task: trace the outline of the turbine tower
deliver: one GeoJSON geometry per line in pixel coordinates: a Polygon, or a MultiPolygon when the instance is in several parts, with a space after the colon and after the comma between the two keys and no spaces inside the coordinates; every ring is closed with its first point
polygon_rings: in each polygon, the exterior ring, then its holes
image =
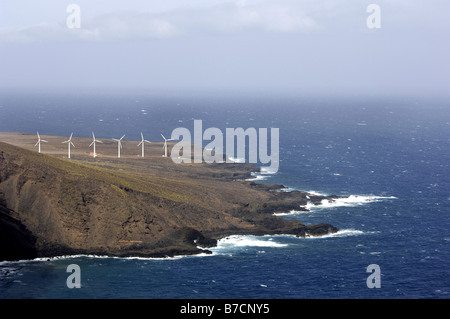
{"type": "Polygon", "coordinates": [[[37,142],[35,145],[35,147],[38,146],[38,152],[41,153],[41,142],[49,143],[47,142],[49,141],[43,140],[41,139],[39,133],[37,132],[38,141],[37,142]]]}
{"type": "Polygon", "coordinates": [[[152,142],[149,141],[144,139],[143,134],[141,131],[141,140],[139,144],[136,146],[140,146],[141,144],[142,148],[142,156],[144,159],[144,146],[145,142],[150,143],[152,142]]]}
{"type": "Polygon", "coordinates": [[[94,133],[95,132],[92,132],[93,140],[93,141],[89,146],[90,148],[93,144],[93,157],[95,158],[97,156],[96,153],[96,142],[100,143],[104,143],[101,141],[96,139],[94,133]]]}
{"type": "Polygon", "coordinates": [[[163,147],[165,151],[165,155],[164,153],[163,157],[167,157],[167,141],[173,141],[173,139],[167,139],[164,137],[165,136],[161,134],[161,136],[162,136],[164,140],[164,144],[163,147]]]}
{"type": "Polygon", "coordinates": [[[124,135],[119,139],[115,139],[113,138],[114,141],[118,142],[118,158],[120,158],[120,150],[122,147],[122,146],[121,142],[125,135],[124,135]]]}
{"type": "Polygon", "coordinates": [[[70,153],[70,146],[71,144],[74,148],[75,147],[71,140],[73,134],[72,132],[68,140],[61,143],[67,143],[68,145],[68,156],[69,160],[71,158],[70,153]]]}

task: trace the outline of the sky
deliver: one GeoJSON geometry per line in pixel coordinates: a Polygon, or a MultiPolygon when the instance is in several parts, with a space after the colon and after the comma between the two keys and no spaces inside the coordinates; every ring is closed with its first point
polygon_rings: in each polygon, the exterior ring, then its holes
{"type": "Polygon", "coordinates": [[[242,0],[235,1],[229,0],[127,0],[0,0],[0,89],[65,89],[96,88],[159,90],[233,91],[246,92],[291,92],[304,94],[433,95],[449,96],[450,88],[450,1],[446,0],[242,0]],[[378,4],[380,28],[368,28],[367,20],[375,12],[366,10],[370,4],[378,4]],[[80,8],[79,28],[70,28],[67,23],[73,12],[67,10],[72,3],[80,8]]]}

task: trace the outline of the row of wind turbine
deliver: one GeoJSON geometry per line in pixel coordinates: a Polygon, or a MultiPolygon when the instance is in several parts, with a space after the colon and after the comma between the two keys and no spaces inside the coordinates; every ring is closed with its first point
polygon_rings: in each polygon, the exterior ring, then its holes
{"type": "MultiPolygon", "coordinates": [[[[96,151],[96,143],[104,143],[96,138],[93,131],[92,133],[93,140],[89,147],[93,146],[93,155],[94,159],[97,156],[96,151]]],[[[141,140],[137,146],[141,146],[141,156],[144,157],[144,147],[145,143],[152,143],[144,138],[142,131],[141,133],[141,140]]],[[[71,144],[74,148],[75,146],[71,140],[74,133],[71,133],[69,139],[63,142],[68,144],[68,158],[71,159],[71,152],[70,154],[71,144]]],[[[38,140],[34,147],[38,146],[38,152],[41,153],[41,142],[49,143],[47,141],[42,139],[37,131],[38,140]]],[[[120,152],[122,148],[122,139],[126,136],[124,135],[119,139],[111,138],[118,143],[118,158],[120,158],[120,152]]],[[[164,153],[163,157],[167,157],[167,141],[173,141],[173,139],[167,139],[161,134],[164,140],[164,146],[163,144],[164,153]]]]}

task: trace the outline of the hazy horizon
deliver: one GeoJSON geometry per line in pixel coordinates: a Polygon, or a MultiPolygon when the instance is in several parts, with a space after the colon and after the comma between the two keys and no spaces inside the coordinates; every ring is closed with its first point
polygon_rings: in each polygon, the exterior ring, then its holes
{"type": "Polygon", "coordinates": [[[222,92],[271,92],[313,95],[426,96],[448,96],[450,89],[450,45],[448,39],[450,28],[450,3],[446,1],[356,1],[344,0],[332,1],[208,0],[183,1],[177,0],[148,2],[141,0],[123,2],[78,0],[66,1],[49,0],[27,1],[0,0],[0,89],[5,90],[45,89],[58,91],[89,90],[126,90],[222,92]],[[371,13],[366,10],[372,2],[381,8],[381,28],[369,29],[366,22],[371,13]],[[72,2],[80,7],[80,28],[69,29],[65,20],[72,14],[65,11],[72,2]]]}

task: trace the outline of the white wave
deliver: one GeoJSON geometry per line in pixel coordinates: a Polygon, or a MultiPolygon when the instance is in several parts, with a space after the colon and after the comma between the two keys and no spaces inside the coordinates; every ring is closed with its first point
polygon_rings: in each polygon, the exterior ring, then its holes
{"type": "Polygon", "coordinates": [[[335,207],[339,207],[348,206],[346,207],[359,206],[374,202],[378,202],[387,199],[396,199],[398,198],[393,196],[387,197],[379,196],[357,195],[352,195],[343,198],[329,199],[323,199],[319,205],[314,204],[310,202],[307,203],[306,208],[310,210],[313,209],[331,208],[335,207]]]}
{"type": "Polygon", "coordinates": [[[319,192],[318,191],[308,190],[309,191],[293,187],[285,187],[278,190],[281,192],[292,192],[297,191],[307,193],[307,195],[320,196],[328,196],[328,194],[319,192]]]}
{"type": "Polygon", "coordinates": [[[338,238],[343,237],[356,236],[364,234],[364,232],[360,230],[350,229],[342,229],[335,233],[328,234],[320,236],[313,236],[305,237],[305,238],[310,239],[314,239],[333,238],[338,238]]]}
{"type": "Polygon", "coordinates": [[[328,196],[328,194],[319,192],[318,191],[310,190],[308,191],[304,191],[307,193],[311,195],[318,196],[328,196]]]}
{"type": "Polygon", "coordinates": [[[240,235],[233,235],[226,237],[219,240],[216,247],[210,250],[214,251],[233,248],[240,247],[285,247],[289,245],[273,241],[273,237],[269,236],[240,235]]]}
{"type": "Polygon", "coordinates": [[[83,258],[102,259],[111,259],[134,260],[150,260],[148,261],[157,260],[175,260],[187,257],[203,257],[215,255],[210,253],[198,253],[200,254],[186,255],[181,255],[161,257],[144,257],[134,256],[124,257],[103,255],[85,254],[69,255],[65,255],[50,257],[41,257],[27,260],[9,261],[0,261],[0,266],[5,266],[5,265],[26,263],[39,262],[55,261],[69,259],[83,258]]]}
{"type": "Polygon", "coordinates": [[[269,170],[271,169],[265,167],[261,167],[260,170],[261,174],[276,174],[277,171],[273,170],[269,170]]]}
{"type": "Polygon", "coordinates": [[[246,181],[254,181],[263,180],[267,179],[268,176],[263,175],[252,172],[251,175],[253,177],[246,179],[244,180],[246,181]]]}
{"type": "Polygon", "coordinates": [[[279,216],[284,216],[300,214],[310,213],[310,211],[304,211],[290,210],[292,211],[281,213],[275,213],[272,215],[279,216]]]}
{"type": "Polygon", "coordinates": [[[289,192],[298,191],[297,189],[290,187],[284,187],[286,188],[282,188],[278,191],[283,192],[289,192]]]}

